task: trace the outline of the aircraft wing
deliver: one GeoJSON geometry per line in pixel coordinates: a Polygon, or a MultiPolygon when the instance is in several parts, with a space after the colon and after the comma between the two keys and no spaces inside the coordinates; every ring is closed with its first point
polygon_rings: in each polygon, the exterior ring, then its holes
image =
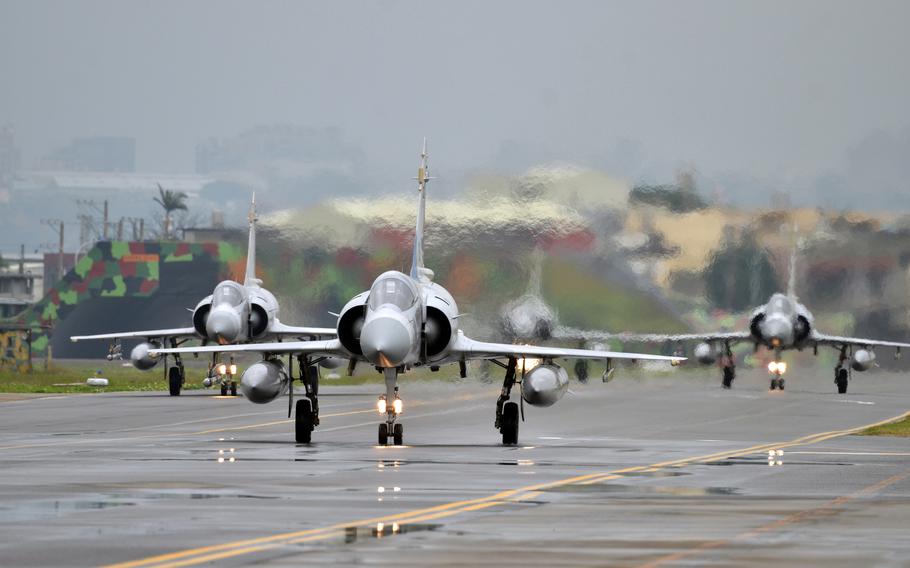
{"type": "Polygon", "coordinates": [[[190,337],[198,337],[195,328],[190,327],[184,328],[176,328],[114,333],[79,336],[71,336],[70,341],[75,342],[86,340],[119,339],[144,338],[142,339],[165,338],[190,337]]]}
{"type": "Polygon", "coordinates": [[[206,353],[246,353],[250,352],[265,354],[311,354],[332,356],[351,357],[349,353],[345,350],[337,339],[317,341],[297,341],[224,345],[218,345],[187,347],[150,349],[149,354],[155,356],[160,355],[206,353]]]}
{"type": "Polygon", "coordinates": [[[476,341],[468,338],[460,334],[453,347],[449,353],[453,355],[463,355],[467,359],[488,359],[500,357],[559,358],[594,359],[604,360],[611,359],[655,360],[671,362],[685,360],[685,357],[666,356],[636,353],[603,351],[542,346],[491,343],[476,341]]]}
{"type": "Polygon", "coordinates": [[[305,327],[291,326],[275,321],[268,332],[271,334],[281,336],[310,336],[333,337],[337,336],[337,330],[334,328],[312,327],[305,327]]]}
{"type": "Polygon", "coordinates": [[[832,345],[837,346],[852,345],[860,347],[883,347],[906,348],[910,348],[910,343],[875,340],[863,338],[844,337],[813,333],[812,340],[821,345],[832,345]]]}
{"type": "Polygon", "coordinates": [[[553,333],[553,337],[557,339],[594,341],[615,340],[646,343],[663,343],[669,341],[730,341],[735,342],[752,340],[751,334],[747,331],[721,332],[682,334],[659,334],[611,333],[599,331],[591,331],[562,326],[558,326],[553,333]]]}

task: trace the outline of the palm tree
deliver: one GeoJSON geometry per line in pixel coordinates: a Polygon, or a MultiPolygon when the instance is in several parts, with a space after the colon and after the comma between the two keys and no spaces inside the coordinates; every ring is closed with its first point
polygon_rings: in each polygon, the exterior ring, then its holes
{"type": "Polygon", "coordinates": [[[159,196],[152,199],[161,206],[165,210],[164,225],[164,238],[170,238],[171,212],[179,210],[187,211],[187,207],[184,201],[188,196],[185,192],[179,191],[164,190],[160,184],[157,184],[159,191],[159,196]]]}

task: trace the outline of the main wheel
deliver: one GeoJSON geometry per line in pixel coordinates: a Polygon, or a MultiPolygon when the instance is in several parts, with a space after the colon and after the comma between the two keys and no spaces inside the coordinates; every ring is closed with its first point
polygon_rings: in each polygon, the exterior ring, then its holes
{"type": "Polygon", "coordinates": [[[778,380],[778,387],[780,390],[784,390],[785,386],[785,380],[782,378],[778,380]]]}
{"type": "Polygon", "coordinates": [[[296,406],[295,421],[295,438],[297,443],[311,443],[311,434],[314,428],[313,419],[313,415],[310,400],[306,399],[297,400],[296,406]]]}
{"type": "Polygon", "coordinates": [[[222,396],[226,396],[228,392],[228,388],[226,384],[222,383],[220,389],[220,395],[222,396]]]}
{"type": "Polygon", "coordinates": [[[230,386],[230,392],[231,396],[237,396],[237,385],[236,381],[231,381],[230,386]]]}
{"type": "Polygon", "coordinates": [[[774,378],[776,379],[772,379],[770,383],[770,390],[774,390],[777,388],[778,384],[778,379],[774,378]]]}
{"type": "Polygon", "coordinates": [[[168,375],[169,389],[170,396],[178,396],[180,395],[183,382],[183,376],[180,368],[176,366],[169,367],[168,375]]]}
{"type": "Polygon", "coordinates": [[[399,446],[403,445],[403,425],[399,423],[395,423],[393,430],[393,441],[394,445],[399,446]]]}
{"type": "Polygon", "coordinates": [[[517,402],[507,402],[503,407],[503,413],[501,423],[502,443],[505,445],[516,445],[518,442],[519,418],[519,408],[517,402]]]}
{"type": "Polygon", "coordinates": [[[837,387],[839,394],[843,394],[847,393],[848,383],[848,372],[846,368],[841,368],[836,371],[835,383],[837,387]]]}
{"type": "Polygon", "coordinates": [[[383,422],[379,424],[378,433],[378,445],[388,445],[388,436],[389,438],[388,424],[383,422]]]}
{"type": "Polygon", "coordinates": [[[732,383],[735,377],[735,370],[731,367],[723,367],[723,372],[722,387],[726,389],[730,389],[732,387],[732,383]]]}

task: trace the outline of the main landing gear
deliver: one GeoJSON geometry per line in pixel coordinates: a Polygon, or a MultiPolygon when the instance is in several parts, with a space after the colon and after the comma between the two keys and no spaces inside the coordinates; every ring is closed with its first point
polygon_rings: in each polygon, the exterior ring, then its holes
{"type": "Polygon", "coordinates": [[[729,342],[724,342],[724,352],[721,359],[722,365],[722,387],[725,389],[731,389],[735,376],[735,359],[732,353],[729,342]]]}
{"type": "MultiPolygon", "coordinates": [[[[318,383],[319,376],[318,367],[309,362],[306,358],[301,356],[298,360],[301,374],[300,379],[305,388],[305,398],[297,401],[295,412],[295,438],[297,443],[310,443],[313,431],[319,424],[318,383]]],[[[289,358],[289,371],[292,371],[291,367],[292,359],[289,358]]],[[[293,385],[293,377],[290,384],[293,385]]]]}
{"type": "MultiPolygon", "coordinates": [[[[182,360],[179,354],[174,354],[174,366],[166,367],[167,371],[167,376],[170,396],[179,396],[182,388],[185,382],[185,369],[183,365],[182,360]]],[[[175,340],[171,340],[171,347],[174,348],[178,346],[175,340]]]]}
{"type": "Polygon", "coordinates": [[[848,360],[847,347],[843,346],[840,351],[837,364],[834,370],[835,372],[835,377],[834,381],[836,385],[839,394],[846,394],[848,389],[849,375],[848,369],[844,367],[844,363],[848,360]]]}
{"type": "Polygon", "coordinates": [[[515,383],[517,360],[511,357],[506,367],[506,372],[501,393],[497,401],[495,422],[494,425],[502,434],[502,443],[505,445],[515,445],[518,443],[519,421],[519,407],[518,403],[509,400],[510,396],[511,390],[515,383]]]}
{"type": "Polygon", "coordinates": [[[398,368],[382,368],[386,386],[386,394],[380,396],[377,406],[379,413],[386,413],[386,421],[378,426],[378,445],[389,445],[389,437],[395,446],[403,445],[403,425],[397,422],[397,417],[402,411],[402,402],[398,395],[398,388],[397,384],[398,368]]]}

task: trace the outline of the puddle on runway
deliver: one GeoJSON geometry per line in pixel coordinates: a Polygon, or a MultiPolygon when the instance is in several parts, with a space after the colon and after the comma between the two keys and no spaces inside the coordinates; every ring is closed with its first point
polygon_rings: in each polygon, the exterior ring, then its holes
{"type": "Polygon", "coordinates": [[[223,498],[244,499],[281,499],[277,496],[266,496],[246,494],[182,492],[137,492],[135,493],[119,493],[95,495],[88,499],[82,498],[32,501],[17,503],[8,506],[0,507],[0,521],[5,522],[19,522],[63,517],[70,514],[104,510],[114,508],[140,506],[148,502],[164,500],[202,500],[223,498]]]}
{"type": "Polygon", "coordinates": [[[589,494],[600,493],[637,493],[666,495],[682,497],[720,496],[739,495],[741,491],[737,488],[723,487],[703,487],[667,486],[630,485],[607,483],[603,484],[577,485],[566,485],[543,489],[546,492],[569,493],[585,493],[589,494]]]}

